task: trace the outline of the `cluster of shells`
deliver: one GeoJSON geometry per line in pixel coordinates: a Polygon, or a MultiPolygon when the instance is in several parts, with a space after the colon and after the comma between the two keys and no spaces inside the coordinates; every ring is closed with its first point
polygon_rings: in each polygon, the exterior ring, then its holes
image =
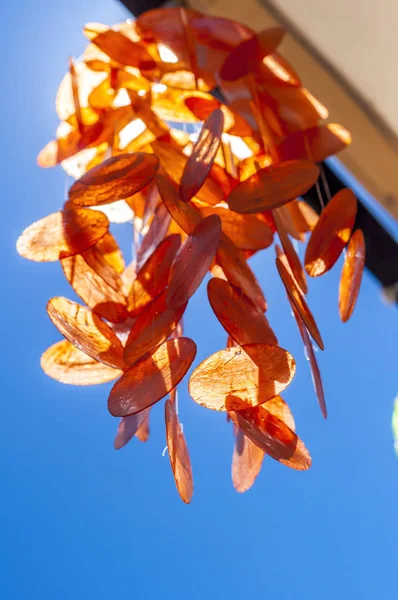
{"type": "Polygon", "coordinates": [[[211,308],[228,335],[227,347],[207,358],[190,374],[189,392],[194,401],[207,408],[224,412],[233,423],[236,440],[231,473],[237,491],[245,491],[253,484],[266,454],[287,466],[301,470],[309,468],[312,458],[296,433],[293,417],[281,395],[295,375],[295,358],[279,344],[266,316],[267,300],[247,260],[254,254],[275,244],[276,276],[281,278],[308,355],[320,408],[326,418],[326,405],[312,340],[323,350],[323,340],[306,300],[307,276],[318,277],[333,267],[343,250],[345,258],[337,300],[342,321],[349,319],[357,298],[364,262],[364,241],[360,229],[353,232],[357,206],[354,194],[348,188],[327,199],[319,217],[299,198],[316,184],[321,171],[318,163],[349,145],[350,134],[342,125],[326,123],[327,109],[304,88],[298,75],[277,50],[285,32],[279,27],[256,33],[235,21],[206,16],[194,10],[175,8],[149,11],[137,19],[110,28],[92,23],[83,28],[89,44],[79,61],[72,62],[59,88],[56,105],[61,122],[56,136],[38,155],[39,166],[50,167],[60,164],[74,180],[62,209],[32,224],[21,235],[16,246],[20,255],[35,261],[59,261],[66,278],[84,304],[61,297],[50,298],[46,312],[65,339],[45,350],[40,363],[49,376],[66,384],[89,385],[115,381],[108,398],[109,413],[120,418],[114,447],[122,448],[134,435],[146,441],[150,408],[168,395],[165,405],[166,439],[172,470],[181,499],[189,503],[193,492],[192,471],[186,442],[178,417],[177,387],[195,360],[196,342],[184,336],[182,321],[188,302],[209,273],[207,292],[211,308]],[[108,228],[112,223],[131,222],[133,261],[126,266],[120,247],[108,228]],[[303,266],[295,247],[309,235],[303,266]]]}

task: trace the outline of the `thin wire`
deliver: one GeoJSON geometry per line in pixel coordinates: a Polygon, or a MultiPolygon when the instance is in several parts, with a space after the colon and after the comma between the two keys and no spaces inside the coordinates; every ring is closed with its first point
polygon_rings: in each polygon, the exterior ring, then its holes
{"type": "Polygon", "coordinates": [[[323,210],[325,208],[325,204],[323,198],[322,193],[318,179],[315,183],[316,191],[317,191],[318,199],[323,210]]]}
{"type": "Polygon", "coordinates": [[[322,180],[323,186],[325,190],[328,201],[329,202],[331,198],[331,194],[329,184],[325,173],[324,168],[322,164],[319,164],[320,171],[322,180]]]}
{"type": "MultiPolygon", "coordinates": [[[[324,169],[322,164],[319,164],[320,172],[323,185],[325,191],[329,203],[332,197],[330,189],[324,169]]],[[[346,245],[343,249],[343,253],[344,261],[346,260],[347,254],[347,247],[346,245]]]]}
{"type": "Polygon", "coordinates": [[[136,219],[134,215],[132,223],[133,227],[133,233],[132,254],[132,262],[136,264],[137,262],[137,254],[139,243],[139,233],[138,228],[136,225],[136,219]]]}
{"type": "Polygon", "coordinates": [[[225,144],[222,140],[221,143],[221,149],[225,166],[225,169],[228,174],[230,174],[229,163],[229,162],[227,159],[227,151],[225,145],[225,144]]]}
{"type": "MultiPolygon", "coordinates": [[[[319,202],[322,208],[323,210],[325,206],[325,204],[323,198],[322,193],[318,179],[315,183],[315,185],[318,197],[319,202]]],[[[308,140],[307,136],[304,132],[304,141],[306,153],[309,160],[313,161],[313,159],[311,151],[308,140]]]]}
{"type": "Polygon", "coordinates": [[[178,394],[178,390],[179,389],[175,388],[175,411],[178,417],[179,411],[179,407],[178,394]]]}
{"type": "Polygon", "coordinates": [[[231,175],[235,178],[237,178],[237,169],[232,148],[231,139],[229,139],[228,142],[229,150],[231,158],[232,158],[231,163],[232,171],[231,175]]]}
{"type": "Polygon", "coordinates": [[[64,188],[64,200],[65,202],[68,201],[68,177],[69,177],[67,173],[65,171],[64,188]]]}

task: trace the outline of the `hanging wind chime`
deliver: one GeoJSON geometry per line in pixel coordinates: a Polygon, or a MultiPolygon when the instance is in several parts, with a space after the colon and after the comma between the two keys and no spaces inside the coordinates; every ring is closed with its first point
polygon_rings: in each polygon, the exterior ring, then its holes
{"type": "Polygon", "coordinates": [[[114,448],[122,448],[133,436],[147,440],[150,408],[165,397],[166,440],[172,469],[181,498],[189,503],[193,492],[192,471],[186,442],[178,417],[177,388],[196,358],[196,342],[184,336],[182,320],[187,304],[209,272],[207,291],[210,306],[228,335],[227,346],[198,365],[188,380],[189,392],[194,401],[210,410],[224,411],[233,425],[236,438],[232,466],[233,483],[239,492],[251,487],[266,455],[294,469],[305,470],[311,466],[310,454],[296,433],[292,415],[281,395],[295,376],[295,358],[279,342],[266,317],[267,300],[247,260],[259,251],[275,246],[275,277],[281,278],[306,350],[322,415],[327,416],[321,378],[312,343],[324,350],[323,340],[306,300],[308,275],[315,279],[331,269],[347,245],[338,295],[338,307],[342,321],[347,321],[354,310],[364,265],[364,239],[361,230],[353,231],[358,203],[351,189],[344,189],[328,200],[319,217],[299,198],[317,182],[321,170],[317,164],[350,144],[350,133],[341,125],[326,123],[327,109],[302,85],[298,74],[277,50],[285,32],[279,27],[256,33],[239,23],[182,8],[150,10],[137,19],[110,28],[94,23],[83,28],[89,44],[80,60],[72,63],[57,92],[56,107],[61,121],[55,138],[39,153],[38,162],[43,168],[61,164],[67,174],[76,179],[61,210],[34,223],[21,234],[16,247],[22,256],[38,262],[59,261],[66,277],[83,304],[60,297],[50,298],[46,312],[65,339],[46,349],[40,361],[44,371],[55,380],[71,385],[93,385],[115,380],[108,399],[109,413],[120,418],[114,448]],[[133,262],[126,266],[118,243],[109,230],[110,223],[132,221],[133,262]],[[291,239],[303,242],[309,233],[303,267],[291,239]]]}

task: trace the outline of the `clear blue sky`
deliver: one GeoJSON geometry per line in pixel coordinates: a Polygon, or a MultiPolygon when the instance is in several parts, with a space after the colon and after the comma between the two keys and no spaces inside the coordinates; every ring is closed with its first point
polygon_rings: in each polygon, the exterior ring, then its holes
{"type": "MultiPolygon", "coordinates": [[[[397,391],[397,310],[383,305],[377,284],[367,275],[353,320],[343,327],[337,316],[337,293],[340,264],[331,274],[311,283],[309,299],[325,340],[326,350],[319,358],[325,386],[330,417],[325,423],[317,406],[302,346],[280,283],[275,275],[272,249],[253,262],[270,304],[269,317],[283,346],[291,350],[298,362],[298,374],[284,396],[293,409],[299,433],[313,455],[313,467],[306,473],[293,472],[268,458],[253,489],[243,496],[235,492],[229,476],[234,437],[224,417],[201,408],[188,397],[185,384],[181,386],[180,411],[192,458],[196,490],[191,506],[184,506],[177,494],[164,449],[163,404],[153,409],[151,440],[145,445],[135,440],[121,452],[112,450],[117,421],[108,414],[106,401],[110,385],[85,388],[63,386],[47,378],[39,368],[40,353],[60,338],[44,312],[47,299],[55,295],[71,295],[58,264],[41,265],[23,260],[15,252],[15,239],[27,224],[61,207],[65,178],[61,169],[41,170],[34,165],[37,152],[52,136],[57,123],[54,101],[58,83],[66,69],[68,54],[78,56],[85,44],[80,29],[86,21],[116,22],[128,14],[115,2],[87,0],[2,2],[1,17],[2,93],[0,97],[2,124],[1,165],[2,218],[1,253],[1,356],[2,374],[0,459],[2,487],[0,498],[0,593],[3,600],[110,600],[116,598],[209,600],[250,598],[324,600],[371,600],[392,598],[397,588],[398,540],[398,462],[394,453],[390,425],[393,400],[397,391]]],[[[202,288],[189,304],[185,331],[199,343],[198,360],[223,347],[226,337],[211,314],[202,288]]]]}

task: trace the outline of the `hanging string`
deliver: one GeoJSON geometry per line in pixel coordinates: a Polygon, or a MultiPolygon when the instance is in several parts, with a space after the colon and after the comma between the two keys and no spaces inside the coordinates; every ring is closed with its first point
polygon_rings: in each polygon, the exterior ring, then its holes
{"type": "Polygon", "coordinates": [[[329,202],[331,198],[331,194],[329,185],[325,172],[322,162],[319,165],[321,177],[324,189],[325,190],[328,202],[329,202]]]}
{"type": "Polygon", "coordinates": [[[235,163],[232,149],[231,142],[228,135],[228,143],[222,140],[221,143],[221,149],[225,165],[225,169],[228,174],[235,178],[237,176],[235,163]]]}
{"type": "Polygon", "coordinates": [[[175,407],[176,413],[178,416],[179,412],[179,404],[178,391],[176,387],[175,392],[175,407]]]}
{"type": "Polygon", "coordinates": [[[236,180],[237,176],[237,168],[232,148],[231,139],[229,138],[228,142],[229,152],[231,159],[231,174],[236,180]]]}
{"type": "MultiPolygon", "coordinates": [[[[319,183],[319,179],[315,182],[315,186],[318,198],[320,204],[322,209],[326,208],[325,207],[324,199],[323,198],[321,188],[319,183]]],[[[314,162],[313,159],[312,154],[308,140],[307,136],[304,132],[304,140],[305,148],[308,160],[314,162]]]]}

